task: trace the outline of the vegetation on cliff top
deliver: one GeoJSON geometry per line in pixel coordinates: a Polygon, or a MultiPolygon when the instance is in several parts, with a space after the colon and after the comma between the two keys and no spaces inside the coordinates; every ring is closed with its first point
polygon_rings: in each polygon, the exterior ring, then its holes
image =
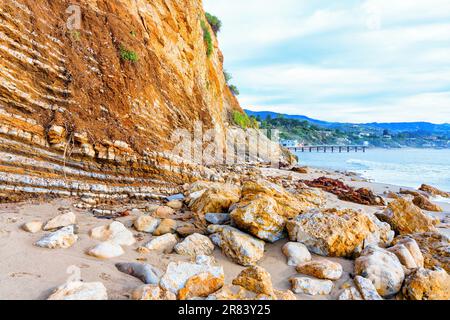
{"type": "MultiPolygon", "coordinates": [[[[204,41],[207,47],[206,51],[208,58],[213,52],[213,43],[212,36],[208,27],[205,21],[201,19],[201,26],[203,31],[204,41]]],[[[206,12],[205,16],[211,28],[217,36],[216,34],[221,31],[222,23],[219,18],[206,12]]],[[[233,95],[237,96],[240,94],[239,90],[236,85],[230,83],[231,79],[232,79],[232,75],[225,70],[224,71],[224,76],[226,83],[233,95]]]]}
{"type": "Polygon", "coordinates": [[[216,35],[220,32],[222,26],[222,22],[221,21],[218,17],[207,12],[206,11],[205,16],[212,29],[216,35]]]}
{"type": "Polygon", "coordinates": [[[237,96],[241,93],[239,92],[238,88],[235,85],[231,84],[230,86],[229,84],[229,88],[234,95],[237,96]]]}

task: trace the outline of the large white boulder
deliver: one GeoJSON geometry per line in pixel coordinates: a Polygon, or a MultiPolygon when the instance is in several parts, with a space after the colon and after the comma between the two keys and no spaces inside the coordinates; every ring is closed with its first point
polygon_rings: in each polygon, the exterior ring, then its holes
{"type": "Polygon", "coordinates": [[[356,274],[371,280],[380,295],[384,297],[391,297],[400,291],[405,275],[402,265],[396,255],[386,250],[373,245],[371,245],[364,249],[360,257],[356,258],[354,268],[356,274]]]}

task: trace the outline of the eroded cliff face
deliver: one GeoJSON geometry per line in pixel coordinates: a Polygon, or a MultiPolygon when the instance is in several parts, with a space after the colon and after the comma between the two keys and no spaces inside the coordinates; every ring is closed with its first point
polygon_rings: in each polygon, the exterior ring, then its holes
{"type": "Polygon", "coordinates": [[[175,128],[184,128],[192,132],[195,121],[201,121],[206,128],[214,128],[223,139],[231,110],[242,110],[228,88],[223,75],[223,57],[211,29],[214,48],[211,56],[207,56],[201,21],[205,19],[201,0],[0,0],[0,194],[6,198],[23,193],[53,193],[66,195],[85,193],[92,193],[109,197],[125,197],[131,194],[144,196],[157,192],[167,192],[181,182],[214,176],[214,170],[193,164],[168,153],[174,146],[170,136],[175,128]],[[137,54],[137,61],[129,61],[120,56],[125,52],[137,54]],[[82,20],[77,21],[78,12],[82,20]]]}

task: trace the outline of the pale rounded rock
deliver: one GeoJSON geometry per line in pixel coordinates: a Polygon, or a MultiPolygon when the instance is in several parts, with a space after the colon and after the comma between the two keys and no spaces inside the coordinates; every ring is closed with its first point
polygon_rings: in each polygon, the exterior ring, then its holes
{"type": "Polygon", "coordinates": [[[90,235],[93,239],[105,242],[107,241],[119,245],[132,246],[136,241],[132,232],[127,229],[123,224],[117,221],[115,221],[110,224],[105,226],[101,226],[93,229],[90,231],[90,235]]]}
{"type": "Polygon", "coordinates": [[[43,223],[40,221],[30,221],[21,226],[23,230],[30,233],[36,233],[42,230],[43,223]]]}
{"type": "Polygon", "coordinates": [[[364,249],[360,257],[356,258],[354,268],[356,274],[371,280],[378,292],[383,297],[391,297],[400,291],[405,275],[402,264],[401,264],[396,255],[384,249],[371,245],[364,249]]]}
{"type": "Polygon", "coordinates": [[[160,222],[160,220],[151,216],[143,215],[141,215],[135,220],[133,225],[137,231],[142,232],[149,233],[153,233],[156,229],[158,226],[160,222]]]}
{"type": "Polygon", "coordinates": [[[144,247],[149,250],[154,251],[156,251],[166,253],[170,253],[173,251],[174,247],[177,243],[178,242],[176,236],[173,234],[169,233],[155,238],[148,242],[144,247]]]}
{"type": "Polygon", "coordinates": [[[123,248],[119,245],[115,243],[111,242],[103,242],[90,249],[88,252],[89,255],[102,259],[107,259],[114,258],[120,256],[124,254],[124,252],[123,248]]]}
{"type": "Polygon", "coordinates": [[[108,300],[107,290],[104,285],[100,282],[93,282],[89,283],[78,281],[73,281],[65,284],[56,289],[55,292],[50,295],[47,300],[108,300]]]}
{"type": "Polygon", "coordinates": [[[43,228],[44,231],[52,230],[73,225],[76,223],[76,215],[72,212],[66,212],[68,213],[61,214],[53,218],[47,222],[43,228]]]}
{"type": "Polygon", "coordinates": [[[210,225],[207,232],[211,233],[210,238],[214,244],[220,247],[225,255],[232,260],[237,263],[244,266],[250,266],[254,265],[263,258],[265,245],[264,241],[255,238],[233,227],[227,226],[210,225]]]}
{"type": "Polygon", "coordinates": [[[179,210],[182,209],[183,205],[183,202],[179,200],[173,200],[168,202],[167,201],[166,206],[171,208],[175,210],[179,210]]]}
{"type": "Polygon", "coordinates": [[[387,249],[389,251],[395,254],[405,269],[405,272],[409,274],[412,271],[416,269],[424,266],[424,258],[417,243],[414,239],[406,238],[397,242],[394,246],[387,249]]]}
{"type": "Polygon", "coordinates": [[[153,233],[153,235],[158,236],[164,235],[170,233],[175,233],[177,228],[177,223],[175,220],[171,219],[163,219],[159,225],[153,233]]]}
{"type": "Polygon", "coordinates": [[[146,284],[152,284],[154,285],[159,284],[160,279],[163,274],[161,270],[153,266],[148,264],[136,263],[116,263],[115,265],[118,270],[124,273],[135,277],[139,279],[146,284]]]}
{"type": "Polygon", "coordinates": [[[310,253],[305,245],[301,243],[295,242],[288,242],[282,247],[282,251],[283,253],[287,258],[287,264],[290,266],[296,266],[303,263],[310,261],[311,261],[312,258],[310,253]]]}
{"type": "Polygon", "coordinates": [[[159,206],[152,214],[154,217],[162,219],[168,219],[174,215],[175,213],[174,209],[170,208],[172,207],[164,206],[159,206]]]}
{"type": "Polygon", "coordinates": [[[329,280],[321,280],[304,277],[295,277],[290,279],[292,287],[292,291],[297,294],[320,295],[326,295],[330,294],[333,288],[333,282],[329,280]]]}
{"type": "Polygon", "coordinates": [[[214,250],[214,245],[210,239],[206,236],[196,233],[191,235],[186,238],[180,243],[176,244],[174,248],[175,252],[181,255],[191,256],[195,257],[199,255],[211,255],[214,250]]]}

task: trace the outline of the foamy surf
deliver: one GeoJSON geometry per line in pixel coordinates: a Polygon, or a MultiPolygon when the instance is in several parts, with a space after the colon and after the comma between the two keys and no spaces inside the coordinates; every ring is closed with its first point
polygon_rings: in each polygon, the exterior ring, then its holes
{"type": "MultiPolygon", "coordinates": [[[[435,186],[444,190],[450,191],[450,150],[416,149],[370,149],[365,153],[338,154],[326,153],[297,153],[301,160],[302,164],[322,168],[343,171],[349,171],[354,172],[366,179],[376,182],[413,188],[417,188],[424,183],[435,186]]],[[[450,201],[447,199],[441,199],[441,201],[450,201]]]]}
{"type": "Polygon", "coordinates": [[[450,198],[446,198],[441,196],[434,196],[436,197],[432,197],[431,200],[435,202],[442,203],[446,203],[450,204],[450,198]]]}

